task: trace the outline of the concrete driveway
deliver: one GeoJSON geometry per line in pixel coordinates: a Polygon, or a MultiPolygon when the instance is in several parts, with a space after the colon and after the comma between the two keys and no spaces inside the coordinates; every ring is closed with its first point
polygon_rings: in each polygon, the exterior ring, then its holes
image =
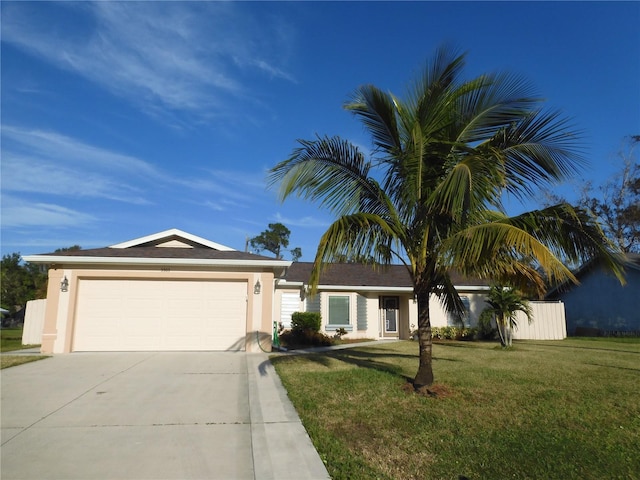
{"type": "Polygon", "coordinates": [[[272,366],[264,354],[205,352],[152,352],[148,353],[74,353],[2,370],[1,374],[1,479],[328,479],[326,469],[312,445],[272,366]]]}

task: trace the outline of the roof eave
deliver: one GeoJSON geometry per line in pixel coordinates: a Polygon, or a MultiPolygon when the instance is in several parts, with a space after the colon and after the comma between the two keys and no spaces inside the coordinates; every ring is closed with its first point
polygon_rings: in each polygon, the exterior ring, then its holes
{"type": "MultiPolygon", "coordinates": [[[[398,287],[374,285],[318,285],[317,290],[322,291],[347,291],[388,292],[409,293],[413,293],[413,287],[409,286],[402,286],[398,287]]],[[[456,285],[454,287],[457,291],[474,292],[484,292],[489,291],[490,287],[488,286],[478,286],[456,285]]],[[[280,281],[277,286],[284,288],[289,287],[308,287],[308,284],[304,282],[280,281]]]]}
{"type": "Polygon", "coordinates": [[[457,291],[480,292],[490,291],[490,286],[478,285],[454,285],[454,289],[457,291]]]}
{"type": "Polygon", "coordinates": [[[278,279],[277,280],[277,286],[279,287],[283,287],[287,288],[289,287],[293,288],[298,287],[303,287],[305,286],[304,282],[292,281],[287,281],[281,278],[280,278],[278,279]]]}
{"type": "Polygon", "coordinates": [[[38,264],[97,265],[146,266],[151,265],[194,266],[221,267],[259,267],[286,268],[290,266],[291,261],[275,260],[219,259],[195,259],[161,258],[117,257],[64,256],[44,255],[31,255],[23,257],[25,261],[38,264]]]}
{"type": "Polygon", "coordinates": [[[383,286],[379,286],[371,285],[373,286],[353,285],[320,285],[316,288],[319,290],[326,291],[357,291],[378,292],[382,291],[386,292],[413,293],[413,287],[401,287],[383,286]]]}

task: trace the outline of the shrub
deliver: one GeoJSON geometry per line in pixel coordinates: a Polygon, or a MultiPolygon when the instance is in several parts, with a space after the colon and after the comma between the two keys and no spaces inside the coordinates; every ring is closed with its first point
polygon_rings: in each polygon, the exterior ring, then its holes
{"type": "Polygon", "coordinates": [[[309,329],[302,329],[298,328],[298,329],[287,330],[280,335],[280,342],[290,348],[303,347],[307,346],[311,347],[328,346],[333,345],[333,340],[325,334],[309,329]]]}
{"type": "Polygon", "coordinates": [[[477,337],[478,333],[477,328],[465,327],[461,329],[458,340],[475,340],[477,337]]]}
{"type": "Polygon", "coordinates": [[[438,340],[473,340],[476,336],[477,331],[473,328],[465,327],[455,327],[447,326],[445,327],[436,327],[432,328],[432,338],[438,340]]]}
{"type": "Polygon", "coordinates": [[[320,313],[314,312],[294,312],[292,315],[292,330],[310,330],[314,332],[319,332],[321,327],[321,317],[320,313]]]}
{"type": "Polygon", "coordinates": [[[492,322],[493,314],[490,310],[484,310],[481,314],[478,320],[478,325],[477,330],[478,338],[482,340],[495,340],[497,335],[497,329],[492,326],[492,322]]]}
{"type": "Polygon", "coordinates": [[[349,332],[344,328],[340,328],[336,329],[336,330],[333,338],[340,339],[349,332]]]}

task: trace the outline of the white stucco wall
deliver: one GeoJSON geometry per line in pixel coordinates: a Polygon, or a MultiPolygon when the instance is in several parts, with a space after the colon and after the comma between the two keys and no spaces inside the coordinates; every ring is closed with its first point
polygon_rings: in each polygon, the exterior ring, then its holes
{"type": "MultiPolygon", "coordinates": [[[[329,294],[348,295],[351,299],[352,329],[344,338],[368,338],[377,339],[382,338],[379,301],[380,296],[394,296],[375,292],[335,292],[320,292],[320,311],[322,318],[322,332],[328,335],[333,335],[335,328],[327,328],[326,321],[328,314],[328,298],[329,294]],[[357,297],[366,299],[366,306],[367,326],[366,330],[357,330],[357,297]]],[[[514,334],[515,339],[553,340],[566,338],[567,334],[563,302],[531,302],[534,319],[530,325],[523,314],[519,314],[518,321],[519,328],[514,334]]],[[[417,305],[409,294],[401,294],[400,299],[401,310],[399,321],[399,338],[408,338],[411,331],[417,328],[418,318],[417,305]]],[[[470,309],[469,323],[471,327],[477,326],[478,319],[481,313],[487,306],[486,302],[487,294],[483,292],[462,291],[461,296],[468,297],[470,309]]],[[[430,301],[430,314],[432,327],[448,327],[448,316],[437,297],[433,296],[430,301]]],[[[294,289],[276,290],[274,318],[280,318],[281,298],[283,293],[301,292],[294,289]]],[[[299,311],[305,311],[314,310],[318,303],[315,299],[306,298],[299,303],[299,311]]]]}
{"type": "MultiPolygon", "coordinates": [[[[487,306],[485,299],[488,297],[486,293],[469,292],[461,291],[460,294],[461,297],[467,297],[469,301],[470,312],[469,317],[469,325],[473,327],[477,326],[478,320],[481,313],[487,306]]],[[[430,315],[432,327],[445,327],[449,325],[448,320],[449,316],[442,305],[440,301],[436,296],[432,295],[430,299],[430,315]]]]}

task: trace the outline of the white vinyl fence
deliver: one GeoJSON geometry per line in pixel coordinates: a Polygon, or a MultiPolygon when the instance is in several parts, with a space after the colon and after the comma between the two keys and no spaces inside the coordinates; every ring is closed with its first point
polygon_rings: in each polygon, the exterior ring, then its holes
{"type": "Polygon", "coordinates": [[[26,306],[24,323],[22,341],[22,345],[41,345],[42,339],[46,307],[46,299],[40,299],[38,300],[32,300],[27,302],[26,306]]]}
{"type": "Polygon", "coordinates": [[[518,312],[517,321],[517,329],[514,329],[513,338],[523,340],[561,340],[567,338],[566,325],[564,303],[560,302],[531,301],[530,304],[533,314],[533,320],[529,325],[526,316],[523,312],[518,312]]]}

